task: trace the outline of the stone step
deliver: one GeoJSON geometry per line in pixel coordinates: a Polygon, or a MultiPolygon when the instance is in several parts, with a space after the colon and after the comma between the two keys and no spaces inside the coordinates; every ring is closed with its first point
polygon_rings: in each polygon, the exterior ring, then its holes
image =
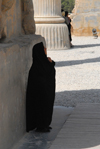
{"type": "Polygon", "coordinates": [[[57,135],[61,129],[68,118],[69,116],[72,112],[74,108],[68,107],[70,108],[68,108],[61,106],[55,106],[54,109],[52,124],[51,123],[52,131],[51,129],[50,133],[40,133],[33,131],[35,130],[28,132],[30,133],[26,133],[24,137],[12,148],[14,149],[48,149],[51,145],[51,144],[55,139],[57,135]]]}
{"type": "Polygon", "coordinates": [[[88,149],[100,149],[100,111],[99,113],[100,108],[100,104],[79,104],[75,109],[72,114],[71,114],[61,130],[57,136],[55,140],[51,146],[50,149],[88,149]],[[82,113],[78,111],[86,112],[84,113],[82,113]],[[92,112],[95,111],[95,113],[92,112]]]}

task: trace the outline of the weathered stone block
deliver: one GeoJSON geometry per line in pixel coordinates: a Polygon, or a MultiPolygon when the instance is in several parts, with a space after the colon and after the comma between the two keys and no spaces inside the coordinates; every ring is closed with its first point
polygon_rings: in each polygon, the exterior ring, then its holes
{"type": "Polygon", "coordinates": [[[74,29],[78,29],[82,28],[82,25],[84,21],[84,16],[83,15],[79,15],[77,16],[73,19],[73,23],[74,29]]]}
{"type": "Polygon", "coordinates": [[[0,14],[0,38],[11,38],[13,36],[18,36],[23,33],[24,34],[34,34],[35,32],[35,25],[34,18],[33,1],[31,0],[0,0],[0,7],[1,5],[0,14]]]}
{"type": "Polygon", "coordinates": [[[35,44],[39,42],[43,41],[45,46],[45,42],[44,38],[39,35],[33,35],[35,32],[34,14],[33,5],[33,1],[31,0],[0,0],[0,149],[11,149],[14,144],[23,136],[26,131],[25,128],[26,128],[25,123],[26,125],[25,102],[26,88],[28,72],[32,62],[32,49],[35,44]],[[24,35],[26,34],[33,34],[31,35],[24,35]]]}
{"type": "Polygon", "coordinates": [[[100,1],[98,0],[76,0],[75,3],[75,7],[73,11],[72,17],[73,19],[72,18],[73,34],[76,35],[92,35],[92,29],[95,28],[96,28],[96,29],[99,35],[100,33],[100,1]]]}
{"type": "Polygon", "coordinates": [[[2,0],[1,2],[1,6],[2,10],[1,8],[0,13],[1,17],[0,22],[1,26],[0,28],[0,32],[1,38],[10,38],[12,36],[19,36],[17,35],[21,34],[22,29],[21,16],[21,5],[20,0],[2,0]]]}
{"type": "Polygon", "coordinates": [[[45,45],[45,41],[43,37],[34,35],[26,35],[13,39],[13,43],[1,44],[0,45],[0,149],[11,149],[14,144],[18,142],[21,137],[25,134],[26,130],[26,118],[25,107],[26,109],[25,102],[26,89],[28,73],[30,67],[32,63],[32,49],[35,44],[42,41],[43,41],[45,45]]]}

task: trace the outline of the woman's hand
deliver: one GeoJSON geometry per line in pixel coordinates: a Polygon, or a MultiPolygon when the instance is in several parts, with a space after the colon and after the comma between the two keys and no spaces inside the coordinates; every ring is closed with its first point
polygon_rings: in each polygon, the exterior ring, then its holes
{"type": "Polygon", "coordinates": [[[47,56],[47,48],[44,47],[44,51],[47,56]]]}
{"type": "Polygon", "coordinates": [[[48,58],[49,62],[52,62],[52,60],[49,56],[48,58]]]}

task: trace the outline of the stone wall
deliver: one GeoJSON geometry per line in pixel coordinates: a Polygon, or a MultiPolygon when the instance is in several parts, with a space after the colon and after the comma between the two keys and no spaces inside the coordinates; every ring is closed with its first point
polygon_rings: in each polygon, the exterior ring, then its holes
{"type": "Polygon", "coordinates": [[[75,8],[74,8],[72,16],[73,20],[72,19],[73,33],[75,35],[86,35],[84,36],[88,35],[86,36],[92,35],[92,29],[95,28],[96,28],[96,29],[99,35],[100,33],[100,0],[76,0],[75,4],[75,8]]]}
{"type": "Polygon", "coordinates": [[[1,25],[0,30],[1,38],[3,37],[4,39],[4,37],[8,38],[12,36],[18,35],[20,34],[22,30],[21,25],[22,27],[21,22],[21,15],[22,15],[21,11],[21,7],[20,3],[21,4],[20,0],[0,0],[1,2],[1,8],[0,12],[1,18],[0,23],[1,25]]]}
{"type": "Polygon", "coordinates": [[[25,117],[26,119],[25,112],[25,100],[26,88],[28,73],[30,67],[32,62],[32,47],[37,43],[43,41],[45,46],[46,46],[44,38],[39,35],[35,35],[35,27],[34,18],[33,1],[31,0],[0,0],[0,149],[11,149],[15,143],[17,143],[21,137],[25,134],[26,130],[25,131],[26,126],[25,117]]]}
{"type": "Polygon", "coordinates": [[[25,112],[25,100],[26,88],[28,73],[30,67],[32,62],[32,47],[37,43],[43,41],[44,43],[44,38],[38,35],[39,36],[33,35],[25,35],[27,36],[22,36],[14,39],[13,42],[14,43],[0,44],[0,149],[11,149],[14,144],[19,141],[20,138],[25,134],[26,130],[26,126],[25,117],[26,119],[25,112]]]}
{"type": "Polygon", "coordinates": [[[19,36],[21,34],[33,34],[35,33],[35,29],[34,14],[33,4],[32,0],[0,0],[0,7],[1,5],[0,14],[0,36],[1,40],[3,38],[10,38],[15,36],[19,36]]]}

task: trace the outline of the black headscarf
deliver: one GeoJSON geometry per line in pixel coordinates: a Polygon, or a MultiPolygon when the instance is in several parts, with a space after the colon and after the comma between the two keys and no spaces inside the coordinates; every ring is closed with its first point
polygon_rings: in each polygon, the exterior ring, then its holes
{"type": "Polygon", "coordinates": [[[54,61],[50,62],[47,57],[44,51],[44,46],[42,42],[37,44],[33,47],[32,51],[33,63],[33,64],[39,74],[45,77],[49,75],[51,75],[52,71],[54,67],[55,63],[54,61]]]}

